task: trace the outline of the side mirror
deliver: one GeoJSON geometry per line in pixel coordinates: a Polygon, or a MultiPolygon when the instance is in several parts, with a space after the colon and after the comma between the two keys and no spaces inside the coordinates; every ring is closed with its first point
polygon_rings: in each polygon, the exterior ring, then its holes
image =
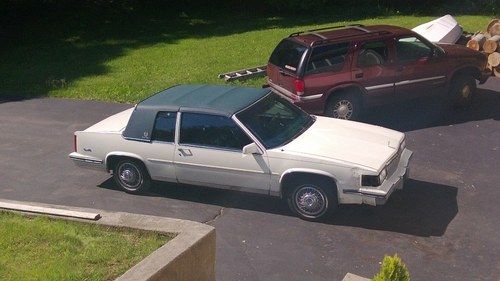
{"type": "Polygon", "coordinates": [[[249,155],[251,154],[262,155],[263,153],[259,147],[258,147],[256,143],[253,142],[249,144],[245,146],[244,146],[242,150],[243,154],[249,155]]]}

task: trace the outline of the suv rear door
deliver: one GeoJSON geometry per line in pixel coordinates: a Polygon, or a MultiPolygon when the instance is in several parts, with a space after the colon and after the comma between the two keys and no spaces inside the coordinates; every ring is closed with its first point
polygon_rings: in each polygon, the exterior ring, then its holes
{"type": "Polygon", "coordinates": [[[367,93],[365,100],[365,105],[377,105],[387,103],[393,101],[394,97],[394,84],[397,77],[396,66],[394,62],[394,49],[390,39],[380,39],[378,40],[370,41],[359,43],[356,49],[352,69],[352,80],[356,82],[366,89],[367,93]]]}
{"type": "Polygon", "coordinates": [[[292,98],[291,93],[295,94],[294,80],[298,78],[301,71],[300,67],[308,48],[292,39],[286,38],[280,42],[271,55],[267,68],[268,82],[273,85],[273,88],[277,88],[281,93],[291,98],[292,98]]]}
{"type": "Polygon", "coordinates": [[[436,47],[415,35],[410,35],[396,38],[395,44],[397,64],[399,74],[395,86],[395,90],[396,98],[400,100],[408,99],[435,93],[444,89],[446,80],[446,64],[442,62],[441,58],[436,56],[435,52],[436,47]]]}
{"type": "Polygon", "coordinates": [[[341,42],[324,45],[315,46],[312,50],[305,67],[304,74],[304,83],[307,90],[306,96],[312,97],[321,96],[338,84],[349,82],[351,80],[350,67],[351,62],[349,53],[351,42],[341,42]]]}

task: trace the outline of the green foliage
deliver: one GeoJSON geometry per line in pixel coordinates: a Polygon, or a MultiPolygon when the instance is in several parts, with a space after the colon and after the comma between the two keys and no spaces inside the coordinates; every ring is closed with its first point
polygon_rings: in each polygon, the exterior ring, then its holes
{"type": "Polygon", "coordinates": [[[155,250],[172,238],[166,235],[135,230],[128,230],[70,221],[51,219],[44,217],[27,217],[16,214],[0,212],[0,280],[6,281],[23,280],[113,280],[155,250]]]}
{"type": "Polygon", "coordinates": [[[405,265],[400,258],[396,255],[392,256],[385,256],[382,263],[381,268],[379,273],[373,277],[372,281],[409,281],[410,279],[409,273],[405,265]]]}

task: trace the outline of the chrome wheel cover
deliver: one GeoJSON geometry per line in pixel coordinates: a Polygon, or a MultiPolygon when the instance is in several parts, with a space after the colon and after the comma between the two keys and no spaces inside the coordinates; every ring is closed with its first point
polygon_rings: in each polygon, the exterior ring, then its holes
{"type": "Polygon", "coordinates": [[[349,120],[352,116],[353,112],[353,104],[348,100],[340,100],[335,103],[335,104],[333,108],[333,117],[336,118],[341,119],[345,119],[349,120]]]}
{"type": "Polygon", "coordinates": [[[318,217],[324,213],[325,213],[328,207],[328,202],[326,197],[320,190],[315,187],[311,186],[303,186],[295,192],[294,200],[298,211],[305,216],[315,218],[313,217],[318,217]]]}
{"type": "Polygon", "coordinates": [[[133,191],[138,189],[142,183],[142,175],[138,167],[130,162],[126,162],[121,164],[118,168],[118,177],[120,182],[125,189],[133,191]]]}

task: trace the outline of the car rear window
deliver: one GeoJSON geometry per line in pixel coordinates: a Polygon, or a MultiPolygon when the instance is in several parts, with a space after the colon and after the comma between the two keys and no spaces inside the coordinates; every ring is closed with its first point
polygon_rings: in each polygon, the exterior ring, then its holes
{"type": "Polygon", "coordinates": [[[304,46],[298,43],[288,39],[283,39],[278,45],[273,52],[271,56],[269,61],[273,64],[277,66],[291,71],[296,72],[300,61],[303,55],[307,48],[304,46]]]}
{"type": "Polygon", "coordinates": [[[318,73],[328,71],[339,71],[343,69],[344,64],[346,55],[348,51],[349,43],[338,43],[340,44],[327,45],[315,47],[312,52],[311,56],[307,65],[306,73],[318,73]]]}

